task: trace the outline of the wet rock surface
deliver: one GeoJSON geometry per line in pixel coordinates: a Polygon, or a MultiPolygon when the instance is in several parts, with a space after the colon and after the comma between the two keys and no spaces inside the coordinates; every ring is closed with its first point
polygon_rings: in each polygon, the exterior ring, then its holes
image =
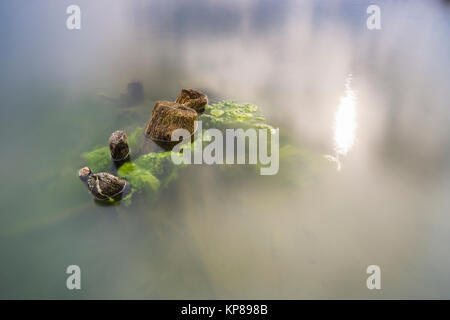
{"type": "Polygon", "coordinates": [[[197,90],[191,89],[182,89],[179,95],[176,100],[176,103],[178,103],[193,109],[198,112],[200,113],[204,111],[208,101],[207,100],[207,96],[203,93],[197,90]]]}
{"type": "Polygon", "coordinates": [[[126,186],[126,181],[106,172],[102,172],[95,174],[87,167],[83,167],[79,172],[79,178],[84,182],[85,182],[89,190],[96,199],[101,200],[107,200],[111,198],[115,199],[118,197],[120,197],[126,186]]]}
{"type": "Polygon", "coordinates": [[[150,119],[145,130],[145,134],[155,141],[166,141],[170,142],[173,131],[177,129],[186,129],[192,134],[194,133],[195,123],[198,119],[198,115],[195,110],[179,103],[166,101],[158,101],[154,108],[150,119]]]}
{"type": "MultiPolygon", "coordinates": [[[[225,130],[229,128],[253,128],[273,130],[273,127],[268,124],[256,105],[250,104],[242,104],[235,101],[228,100],[205,106],[205,111],[199,115],[195,110],[179,103],[166,101],[157,102],[145,129],[139,126],[128,132],[127,143],[132,156],[124,161],[116,162],[111,160],[111,146],[99,146],[88,152],[82,154],[87,166],[79,171],[79,176],[97,200],[109,200],[107,201],[98,201],[98,205],[116,205],[119,201],[126,206],[131,205],[131,200],[134,194],[145,192],[148,197],[157,197],[160,193],[171,181],[177,177],[177,171],[183,166],[173,164],[170,150],[180,141],[171,141],[171,137],[174,130],[182,128],[193,134],[196,120],[201,120],[204,128],[216,128],[220,130],[225,130]],[[109,171],[117,176],[104,173],[109,171]],[[92,172],[101,172],[96,175],[92,172]]],[[[120,131],[116,131],[111,138],[113,149],[117,147],[115,141],[123,141],[120,131]]],[[[286,149],[287,154],[296,154],[290,149],[286,149]]],[[[191,135],[191,143],[195,136],[191,135]]]]}
{"type": "Polygon", "coordinates": [[[121,161],[125,160],[128,156],[130,151],[127,140],[127,136],[125,132],[120,130],[119,130],[112,133],[109,139],[109,147],[112,160],[117,161],[121,161]]]}

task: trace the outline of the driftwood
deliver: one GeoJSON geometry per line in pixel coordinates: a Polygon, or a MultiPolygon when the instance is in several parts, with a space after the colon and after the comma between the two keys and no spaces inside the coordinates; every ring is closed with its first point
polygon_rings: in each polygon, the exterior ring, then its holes
{"type": "Polygon", "coordinates": [[[182,89],[179,95],[176,100],[176,103],[182,104],[187,107],[191,108],[200,113],[204,111],[207,103],[207,96],[201,92],[193,89],[182,89]]]}

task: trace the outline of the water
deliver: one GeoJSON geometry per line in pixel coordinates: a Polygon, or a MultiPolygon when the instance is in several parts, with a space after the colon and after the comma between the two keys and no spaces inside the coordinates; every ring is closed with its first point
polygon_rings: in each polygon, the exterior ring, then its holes
{"type": "Polygon", "coordinates": [[[0,6],[0,26],[3,31],[0,57],[2,62],[0,136],[2,177],[0,239],[0,298],[450,298],[450,255],[447,246],[450,239],[449,197],[450,115],[448,108],[450,7],[443,1],[381,1],[382,30],[370,32],[366,27],[366,1],[206,1],[100,1],[77,1],[82,10],[82,31],[70,31],[65,28],[65,9],[72,1],[3,1],[0,6]],[[295,162],[281,164],[278,176],[261,176],[246,167],[193,166],[184,170],[156,202],[137,196],[131,206],[103,206],[93,201],[75,174],[85,164],[80,154],[106,142],[112,131],[146,124],[151,111],[144,108],[130,112],[117,108],[100,95],[117,97],[130,79],[142,80],[150,104],[163,99],[174,100],[182,86],[203,89],[213,101],[229,98],[260,105],[269,123],[280,128],[281,142],[304,150],[307,154],[328,155],[339,160],[340,170],[330,161],[330,170],[315,172],[302,153],[295,162]],[[65,289],[67,265],[78,264],[82,271],[82,290],[76,292],[65,289]],[[382,273],[382,291],[366,289],[367,265],[380,265],[382,273]],[[349,91],[349,85],[355,101],[342,104],[349,91]]]}

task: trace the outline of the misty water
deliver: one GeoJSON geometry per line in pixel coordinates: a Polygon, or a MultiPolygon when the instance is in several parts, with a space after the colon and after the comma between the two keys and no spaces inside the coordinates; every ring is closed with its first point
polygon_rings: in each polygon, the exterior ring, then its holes
{"type": "Polygon", "coordinates": [[[368,1],[171,0],[157,1],[76,1],[82,11],[82,30],[66,29],[66,8],[74,1],[4,1],[0,5],[1,51],[0,100],[0,147],[2,190],[0,197],[0,298],[192,298],[277,298],[450,298],[450,90],[450,5],[445,1],[381,1],[381,30],[368,30],[366,25],[368,1]],[[212,102],[228,99],[259,105],[269,124],[280,129],[280,144],[289,144],[309,154],[329,157],[329,167],[319,170],[301,154],[287,166],[281,161],[278,175],[262,176],[247,166],[194,165],[184,168],[158,199],[149,201],[144,193],[134,197],[131,205],[106,206],[94,201],[76,174],[86,164],[81,155],[99,145],[106,145],[112,131],[146,125],[156,100],[174,100],[182,87],[200,88],[212,102]],[[133,78],[142,81],[150,108],[121,109],[103,96],[118,97],[133,78]],[[66,267],[73,264],[81,266],[82,290],[69,291],[66,287],[66,267]],[[368,265],[379,265],[382,273],[382,290],[367,290],[368,265]]]}

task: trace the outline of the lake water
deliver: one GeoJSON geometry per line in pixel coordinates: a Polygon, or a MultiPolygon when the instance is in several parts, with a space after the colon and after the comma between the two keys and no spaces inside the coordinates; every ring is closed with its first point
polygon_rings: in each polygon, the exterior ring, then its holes
{"type": "Polygon", "coordinates": [[[0,298],[128,298],[147,299],[342,298],[450,298],[450,92],[447,87],[450,82],[450,4],[445,1],[377,1],[381,9],[381,30],[368,30],[366,25],[368,1],[173,0],[155,1],[76,0],[82,11],[82,30],[66,29],[66,8],[74,1],[6,1],[0,3],[1,50],[0,175],[2,182],[0,224],[0,298]],[[85,164],[81,154],[107,142],[111,131],[145,125],[157,100],[174,100],[182,87],[198,88],[208,94],[211,101],[231,99],[260,106],[269,124],[280,129],[280,143],[299,148],[298,161],[281,162],[278,175],[262,176],[246,166],[219,166],[195,165],[184,168],[158,199],[150,201],[144,194],[137,195],[130,206],[106,206],[94,201],[76,175],[85,164]],[[150,106],[128,110],[117,107],[102,96],[118,97],[131,79],[141,80],[150,106]],[[66,267],[73,264],[81,266],[82,290],[69,291],[66,287],[66,267]],[[367,290],[367,266],[378,265],[381,269],[381,290],[367,290]],[[321,171],[304,158],[309,154],[340,160],[321,171]]]}

